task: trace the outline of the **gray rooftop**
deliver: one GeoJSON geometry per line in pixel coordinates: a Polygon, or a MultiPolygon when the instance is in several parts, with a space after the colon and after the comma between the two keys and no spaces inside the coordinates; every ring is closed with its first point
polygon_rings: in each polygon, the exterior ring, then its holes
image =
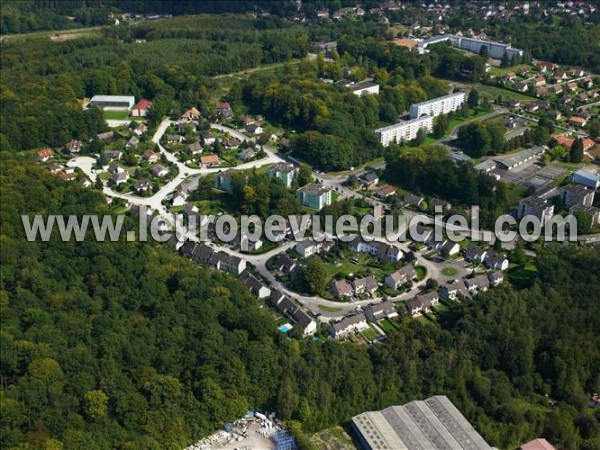
{"type": "Polygon", "coordinates": [[[392,406],[380,411],[365,412],[352,418],[353,427],[357,431],[372,450],[486,450],[491,448],[446,396],[435,396],[423,401],[414,401],[402,406],[392,406]]]}

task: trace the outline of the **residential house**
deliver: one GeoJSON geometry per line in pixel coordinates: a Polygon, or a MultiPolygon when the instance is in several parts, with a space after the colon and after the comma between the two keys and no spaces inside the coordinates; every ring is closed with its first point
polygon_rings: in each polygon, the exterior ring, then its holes
{"type": "Polygon", "coordinates": [[[262,134],[264,130],[263,129],[260,125],[254,123],[245,127],[246,131],[247,131],[252,134],[257,135],[258,135],[262,134]]]}
{"type": "Polygon", "coordinates": [[[240,275],[246,268],[246,261],[243,259],[233,255],[229,255],[225,262],[224,266],[224,270],[235,275],[240,275]]]}
{"type": "Polygon", "coordinates": [[[555,450],[557,449],[544,438],[539,438],[528,442],[520,446],[518,450],[555,450]]]}
{"type": "Polygon", "coordinates": [[[240,274],[238,278],[246,287],[249,291],[260,299],[270,297],[272,291],[254,276],[246,270],[240,274]]]}
{"type": "Polygon", "coordinates": [[[482,263],[485,258],[487,251],[481,248],[474,243],[470,243],[465,250],[464,256],[467,262],[471,262],[482,263]]]}
{"type": "Polygon", "coordinates": [[[420,208],[421,204],[424,202],[424,198],[408,192],[404,194],[403,199],[404,203],[405,203],[410,206],[417,207],[415,208],[420,208]]]}
{"type": "Polygon", "coordinates": [[[227,102],[219,102],[217,105],[216,109],[217,115],[220,119],[227,119],[233,117],[233,112],[231,107],[229,103],[227,102]]]}
{"type": "Polygon", "coordinates": [[[518,82],[514,84],[514,89],[520,92],[527,92],[528,90],[528,86],[526,83],[522,82],[518,82]]]}
{"type": "Polygon", "coordinates": [[[374,186],[378,184],[379,182],[379,178],[377,174],[373,172],[368,172],[361,177],[361,180],[364,187],[369,188],[374,186]]]}
{"type": "Polygon", "coordinates": [[[581,68],[575,67],[570,70],[572,76],[577,78],[582,77],[585,75],[585,71],[581,68]]]}
{"type": "Polygon", "coordinates": [[[171,200],[172,205],[176,207],[182,206],[186,205],[187,201],[188,195],[187,193],[182,191],[177,191],[173,196],[171,200]]]}
{"type": "Polygon", "coordinates": [[[146,117],[149,110],[152,104],[152,102],[146,99],[140,99],[137,104],[133,106],[133,107],[130,114],[132,117],[146,117]]]}
{"type": "Polygon", "coordinates": [[[185,137],[181,135],[175,134],[168,134],[166,138],[167,143],[172,144],[180,144],[185,141],[185,137]]]}
{"type": "Polygon", "coordinates": [[[459,280],[452,283],[442,286],[439,290],[439,294],[444,298],[452,300],[456,300],[462,297],[466,297],[468,295],[468,291],[463,280],[459,280]]]}
{"type": "Polygon", "coordinates": [[[140,136],[144,134],[147,130],[148,128],[146,124],[142,122],[137,125],[133,132],[138,136],[140,136]]]}
{"type": "Polygon", "coordinates": [[[156,176],[161,178],[166,176],[169,174],[169,170],[163,166],[159,164],[155,164],[151,169],[151,173],[156,176]]]}
{"type": "Polygon", "coordinates": [[[145,159],[150,163],[154,164],[158,162],[161,158],[161,154],[160,153],[156,153],[150,150],[148,150],[144,152],[144,159],[145,159]]]}
{"type": "Polygon", "coordinates": [[[315,254],[322,252],[326,252],[330,250],[333,246],[333,242],[326,240],[320,241],[316,241],[311,238],[307,238],[295,245],[294,250],[304,258],[307,258],[315,254]]]}
{"type": "Polygon", "coordinates": [[[209,154],[211,155],[205,155],[200,157],[200,167],[203,168],[207,168],[214,167],[220,165],[220,160],[218,156],[213,154],[209,154]]]}
{"type": "Polygon", "coordinates": [[[109,161],[120,160],[122,157],[123,152],[116,150],[105,150],[104,153],[106,157],[109,161]]]}
{"type": "Polygon", "coordinates": [[[189,259],[192,257],[194,250],[198,244],[195,242],[187,240],[183,244],[180,249],[180,253],[185,257],[189,259]]]}
{"type": "Polygon", "coordinates": [[[214,182],[214,186],[215,188],[229,193],[233,193],[232,175],[233,176],[237,175],[237,171],[233,169],[228,169],[218,173],[215,177],[214,182]]]}
{"type": "Polygon", "coordinates": [[[191,155],[201,154],[204,150],[203,147],[199,141],[197,141],[193,143],[186,146],[184,151],[188,154],[191,155]]]}
{"type": "Polygon", "coordinates": [[[578,205],[588,207],[592,207],[595,195],[595,191],[581,184],[570,184],[562,188],[561,193],[561,199],[564,205],[568,208],[578,205]]]}
{"type": "Polygon", "coordinates": [[[334,295],[338,298],[343,298],[351,296],[353,294],[354,290],[353,286],[347,280],[344,279],[340,280],[333,281],[330,289],[334,295]]]}
{"type": "Polygon", "coordinates": [[[67,153],[78,153],[81,151],[82,147],[82,141],[78,140],[71,140],[65,145],[65,149],[67,153]]]}
{"type": "Polygon", "coordinates": [[[493,273],[488,273],[488,278],[492,286],[497,286],[503,283],[504,279],[502,272],[491,272],[493,273]]]}
{"type": "Polygon", "coordinates": [[[147,179],[139,179],[141,180],[136,180],[134,183],[134,190],[137,192],[144,192],[148,191],[151,187],[151,182],[147,179]]]}
{"type": "Polygon", "coordinates": [[[445,213],[451,211],[452,207],[451,203],[442,199],[440,199],[436,197],[432,197],[430,202],[432,207],[436,210],[436,207],[441,212],[445,213]]]}
{"type": "Polygon", "coordinates": [[[273,267],[275,271],[285,274],[291,273],[293,269],[297,266],[296,262],[286,253],[281,253],[279,257],[278,257],[273,264],[273,267]]]}
{"type": "Polygon", "coordinates": [[[197,227],[205,226],[208,222],[208,216],[201,213],[197,207],[188,203],[184,207],[182,213],[187,219],[188,224],[192,224],[197,227]]]}
{"type": "Polygon", "coordinates": [[[346,317],[339,322],[334,324],[329,327],[328,332],[331,337],[336,340],[341,339],[345,337],[351,333],[363,331],[369,327],[366,318],[364,314],[361,313],[353,316],[346,317]]]}
{"type": "Polygon", "coordinates": [[[309,336],[313,334],[317,331],[317,322],[308,314],[299,307],[297,307],[290,311],[288,315],[292,320],[294,327],[298,327],[302,332],[302,336],[309,336]]]}
{"type": "Polygon", "coordinates": [[[373,275],[367,277],[358,279],[352,281],[352,285],[355,293],[357,295],[365,293],[366,294],[372,294],[378,289],[378,285],[377,281],[373,275]]]}
{"type": "Polygon", "coordinates": [[[376,304],[370,304],[365,307],[365,314],[368,319],[375,322],[381,320],[385,318],[391,319],[398,316],[398,314],[394,305],[392,302],[386,300],[376,304]]]}
{"type": "Polygon", "coordinates": [[[210,133],[207,133],[203,135],[203,141],[205,145],[213,145],[216,141],[216,137],[210,133]]]}
{"type": "Polygon", "coordinates": [[[509,265],[508,259],[503,255],[501,255],[493,251],[489,251],[484,260],[484,264],[487,269],[493,270],[499,270],[503,271],[507,269],[509,265]]]}
{"type": "Polygon", "coordinates": [[[441,250],[440,248],[440,253],[443,255],[453,256],[459,253],[460,251],[460,245],[457,243],[450,240],[446,240],[442,246],[441,250]]]}
{"type": "Polygon", "coordinates": [[[51,173],[56,174],[62,171],[63,171],[63,165],[56,163],[50,164],[47,168],[51,173]]]}
{"type": "Polygon", "coordinates": [[[387,199],[387,198],[396,194],[396,188],[390,185],[388,185],[383,187],[374,194],[377,198],[383,199],[387,199]]]}
{"type": "Polygon", "coordinates": [[[122,172],[125,172],[125,169],[124,169],[117,164],[115,163],[113,163],[108,166],[108,171],[110,174],[114,174],[122,172]]]}
{"type": "Polygon", "coordinates": [[[191,130],[192,132],[196,132],[199,125],[197,121],[181,121],[177,123],[178,132],[179,131],[180,133],[184,133],[188,130],[191,130]]]}
{"type": "Polygon", "coordinates": [[[185,111],[181,117],[182,120],[193,120],[199,118],[200,114],[200,112],[194,107],[193,107],[185,111]]]}
{"type": "Polygon", "coordinates": [[[235,138],[232,138],[228,139],[223,139],[221,142],[224,148],[228,150],[236,149],[240,147],[241,142],[239,139],[235,138]]]}
{"type": "Polygon", "coordinates": [[[253,159],[257,155],[257,151],[249,147],[243,150],[237,154],[237,158],[241,160],[246,161],[253,159]]]}
{"type": "Polygon", "coordinates": [[[467,288],[470,293],[479,292],[483,292],[487,291],[490,285],[490,281],[487,275],[482,274],[476,276],[473,278],[469,278],[465,280],[465,284],[467,288]]]}
{"type": "Polygon", "coordinates": [[[132,136],[128,141],[125,146],[126,149],[136,149],[139,144],[139,138],[136,136],[132,136]]]}
{"type": "Polygon", "coordinates": [[[57,177],[63,181],[72,181],[76,180],[78,176],[77,173],[73,172],[68,172],[64,171],[57,174],[57,177]]]}
{"type": "Polygon", "coordinates": [[[283,162],[278,163],[268,168],[267,175],[271,178],[275,178],[280,180],[289,188],[298,175],[298,168],[291,164],[283,162]]]}
{"type": "Polygon", "coordinates": [[[96,139],[100,141],[104,141],[111,140],[115,137],[115,133],[113,131],[110,131],[102,133],[96,135],[96,139]]]}
{"type": "Polygon", "coordinates": [[[37,160],[41,162],[45,162],[47,161],[54,156],[54,151],[48,147],[37,152],[36,157],[37,155],[37,160]]]}
{"type": "Polygon", "coordinates": [[[118,185],[127,182],[129,179],[129,175],[127,171],[119,171],[121,172],[114,173],[111,178],[115,185],[118,185]]]}
{"type": "Polygon", "coordinates": [[[396,290],[403,284],[416,278],[416,273],[414,269],[411,265],[407,265],[400,269],[385,277],[384,283],[388,288],[396,290]]]}
{"type": "Polygon", "coordinates": [[[207,265],[209,262],[212,256],[215,252],[212,248],[208,246],[203,243],[199,243],[194,246],[189,256],[187,256],[195,262],[195,263],[207,265]]]}
{"type": "Polygon", "coordinates": [[[512,82],[513,81],[517,78],[517,74],[514,72],[510,72],[506,74],[506,76],[507,80],[512,82]]]}
{"type": "Polygon", "coordinates": [[[385,261],[396,262],[402,258],[402,251],[398,248],[384,242],[374,241],[366,241],[360,236],[358,236],[348,243],[348,250],[359,253],[368,253],[385,261]]]}
{"type": "Polygon", "coordinates": [[[296,195],[299,202],[303,205],[320,211],[324,206],[331,204],[332,196],[332,190],[318,183],[310,183],[298,189],[296,195]]]}

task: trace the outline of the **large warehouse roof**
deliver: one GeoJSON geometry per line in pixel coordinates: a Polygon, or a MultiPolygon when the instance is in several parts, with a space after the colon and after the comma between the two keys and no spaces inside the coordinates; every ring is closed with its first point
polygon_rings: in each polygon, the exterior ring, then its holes
{"type": "Polygon", "coordinates": [[[365,412],[352,418],[352,424],[365,448],[373,450],[491,450],[491,448],[446,396],[435,396],[423,401],[414,401],[402,406],[392,406],[380,411],[365,412]]]}

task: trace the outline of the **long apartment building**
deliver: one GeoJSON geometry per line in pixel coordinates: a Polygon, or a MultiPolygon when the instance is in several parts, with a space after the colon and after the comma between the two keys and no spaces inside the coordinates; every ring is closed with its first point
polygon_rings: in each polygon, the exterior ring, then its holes
{"type": "Polygon", "coordinates": [[[418,118],[425,115],[434,117],[452,112],[457,110],[461,107],[465,100],[465,92],[458,92],[416,104],[412,104],[410,108],[410,117],[413,119],[418,118]]]}
{"type": "Polygon", "coordinates": [[[480,54],[482,46],[486,46],[488,49],[488,53],[491,58],[500,59],[504,56],[505,52],[510,59],[514,56],[523,56],[523,50],[511,47],[511,44],[505,44],[500,42],[490,41],[447,34],[448,35],[440,35],[421,41],[418,45],[419,52],[424,53],[427,46],[445,41],[449,41],[455,47],[475,53],[480,54]]]}
{"type": "Polygon", "coordinates": [[[433,131],[433,116],[424,116],[401,122],[375,130],[375,134],[379,137],[381,144],[386,147],[391,143],[399,143],[403,141],[408,141],[416,138],[417,134],[420,129],[425,129],[428,134],[433,131]]]}

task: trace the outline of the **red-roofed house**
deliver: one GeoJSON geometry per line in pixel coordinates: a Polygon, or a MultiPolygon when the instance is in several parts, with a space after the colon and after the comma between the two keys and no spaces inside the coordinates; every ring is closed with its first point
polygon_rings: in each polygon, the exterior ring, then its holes
{"type": "Polygon", "coordinates": [[[526,443],[521,446],[519,450],[556,450],[556,448],[552,445],[544,438],[539,438],[541,439],[536,439],[526,443]]]}
{"type": "Polygon", "coordinates": [[[575,116],[574,116],[569,119],[569,124],[573,126],[580,127],[585,127],[587,123],[587,120],[581,117],[575,116]]]}
{"type": "Polygon", "coordinates": [[[220,164],[219,156],[212,154],[210,155],[201,156],[200,167],[202,167],[206,168],[216,166],[220,164]]]}
{"type": "Polygon", "coordinates": [[[152,104],[152,102],[146,99],[141,99],[133,108],[131,112],[131,116],[134,117],[144,117],[147,115],[147,111],[148,111],[152,104]]]}
{"type": "Polygon", "coordinates": [[[517,78],[517,74],[516,76],[515,72],[508,72],[506,76],[509,81],[512,81],[516,79],[517,78]]]}
{"type": "Polygon", "coordinates": [[[45,148],[37,152],[37,159],[41,162],[45,162],[47,161],[54,156],[54,154],[53,150],[49,148],[45,148]]]}

